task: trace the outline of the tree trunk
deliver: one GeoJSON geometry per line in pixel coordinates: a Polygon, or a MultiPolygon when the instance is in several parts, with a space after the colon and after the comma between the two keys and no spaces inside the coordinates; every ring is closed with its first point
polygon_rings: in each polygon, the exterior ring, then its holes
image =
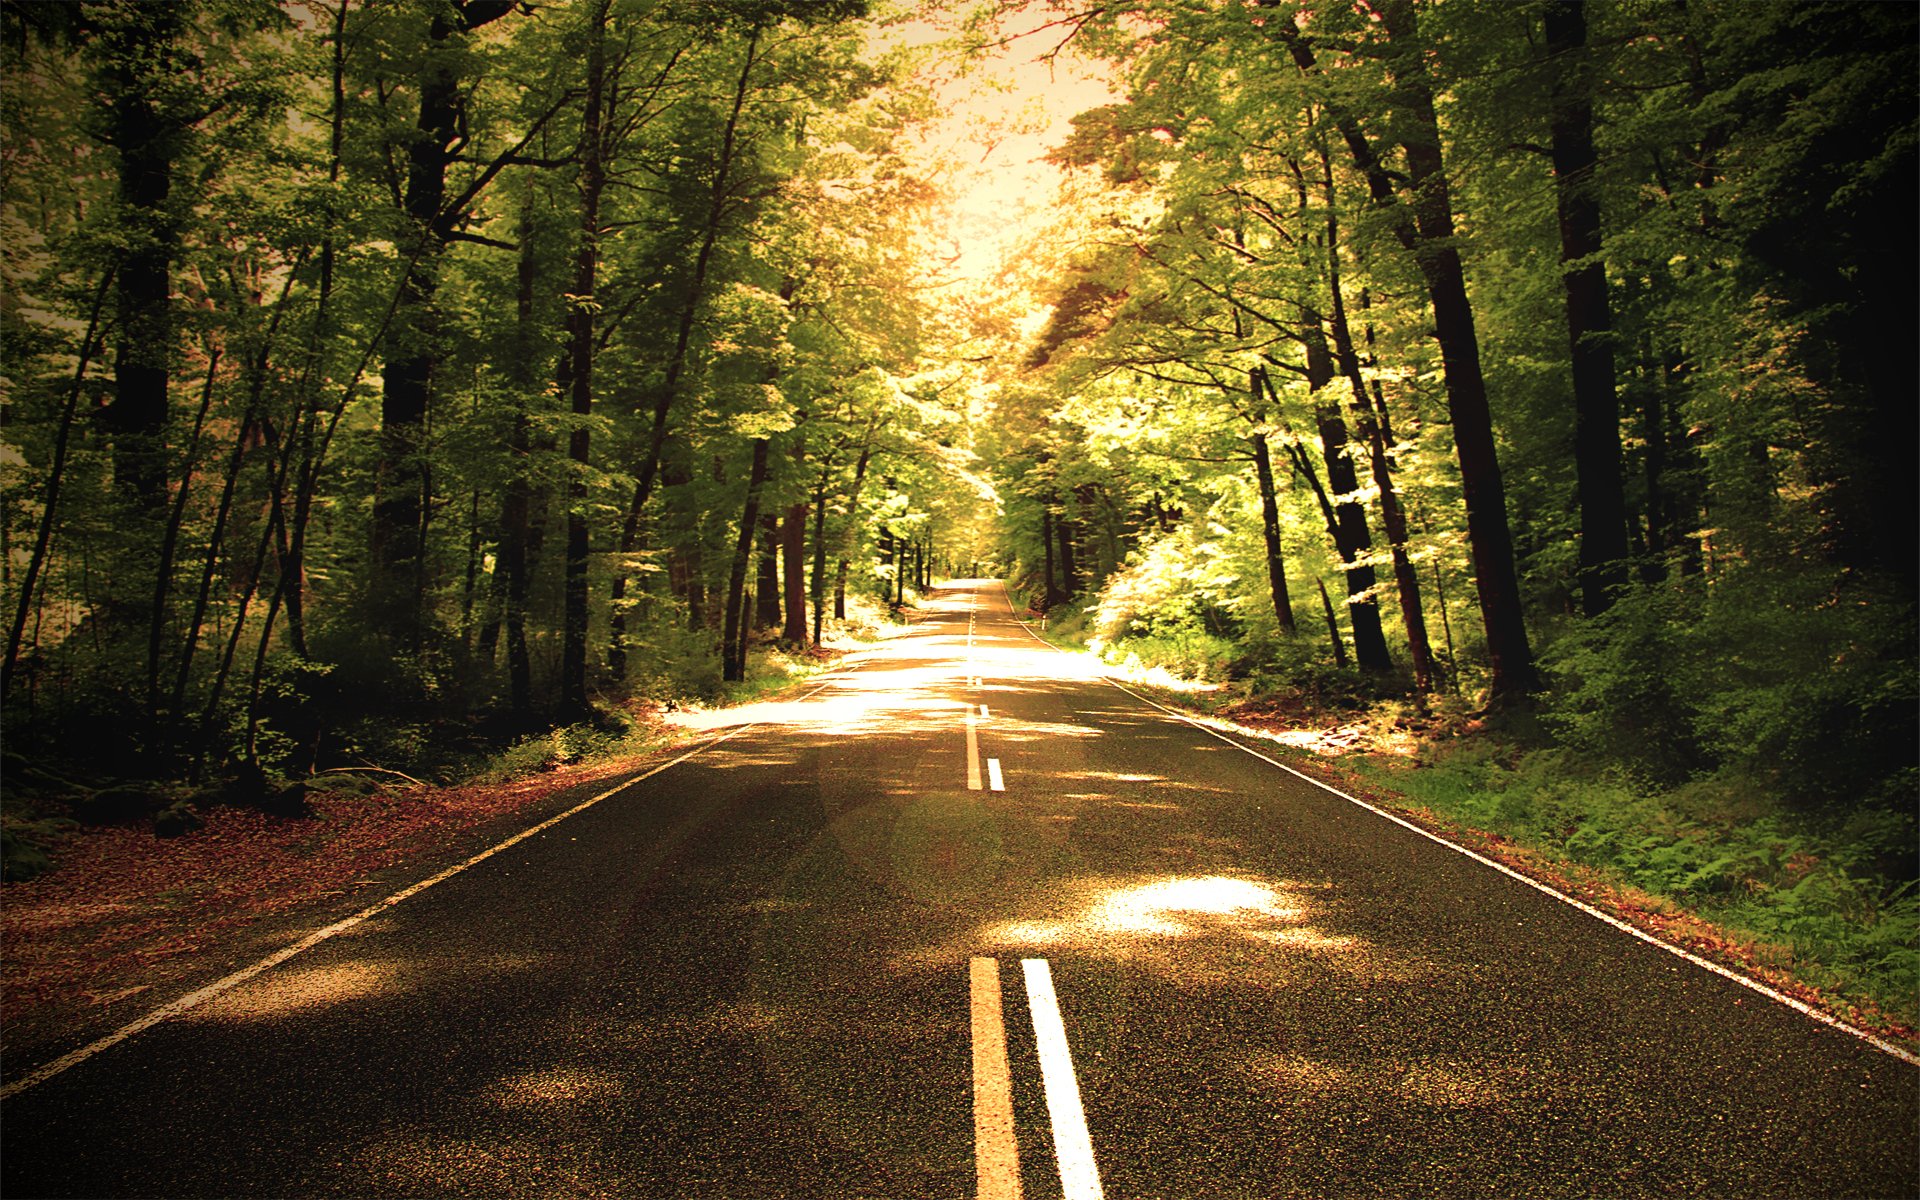
{"type": "MultiPolygon", "coordinates": [[[[1358,479],[1350,456],[1347,430],[1338,405],[1327,403],[1324,392],[1333,380],[1333,362],[1318,316],[1310,316],[1305,324],[1306,368],[1327,477],[1324,488],[1299,447],[1289,445],[1297,467],[1311,482],[1337,554],[1343,564],[1349,620],[1358,664],[1366,670],[1383,671],[1392,668],[1374,591],[1377,581],[1373,566],[1364,560],[1371,551],[1371,539],[1362,505],[1357,501],[1358,479]]],[[[1263,370],[1257,379],[1265,385],[1276,410],[1280,400],[1263,370]]]]}
{"type": "Polygon", "coordinates": [[[1413,193],[1414,222],[1419,236],[1416,258],[1428,287],[1445,379],[1491,671],[1490,692],[1495,701],[1519,700],[1539,687],[1526,629],[1502,478],[1472,311],[1458,251],[1437,118],[1411,0],[1385,0],[1381,12],[1396,54],[1388,66],[1410,109],[1412,136],[1403,140],[1413,193]]]}
{"type": "Polygon", "coordinates": [[[176,44],[192,15],[192,5],[177,3],[125,8],[101,32],[105,63],[101,80],[108,115],[105,139],[118,154],[118,219],[125,228],[125,247],[115,273],[116,315],[115,397],[104,414],[113,436],[114,482],[139,511],[158,520],[165,513],[167,494],[165,436],[169,413],[168,392],[174,337],[171,303],[171,264],[179,236],[168,206],[183,130],[180,118],[156,105],[156,76],[179,66],[176,44]]]}
{"type": "MultiPolygon", "coordinates": [[[[162,649],[165,638],[167,601],[172,579],[178,541],[196,467],[200,443],[212,402],[221,352],[218,346],[209,350],[203,393],[180,472],[180,479],[162,537],[149,613],[147,660],[146,718],[151,725],[157,725],[160,713],[160,686],[162,649]]],[[[149,746],[156,744],[150,729],[149,746]]]]}
{"type": "MultiPolygon", "coordinates": [[[[704,299],[708,271],[724,220],[736,156],[740,120],[758,54],[762,28],[757,22],[750,33],[740,72],[733,90],[731,109],[723,131],[700,242],[686,292],[680,306],[674,343],[667,361],[662,382],[655,395],[647,447],[639,467],[635,492],[627,512],[619,543],[621,558],[632,554],[637,544],[641,518],[660,468],[671,409],[675,403],[691,345],[694,324],[704,299]]],[[[612,593],[616,604],[623,597],[627,581],[625,568],[616,566],[612,593]]]]}
{"type": "Polygon", "coordinates": [[[808,506],[804,501],[789,507],[781,526],[782,569],[784,580],[784,626],[781,639],[793,646],[805,647],[809,644],[807,631],[804,564],[805,528],[808,506]]]}
{"type": "Polygon", "coordinates": [[[586,422],[592,412],[600,199],[606,181],[602,125],[605,103],[605,30],[609,0],[599,0],[589,35],[578,185],[581,200],[580,233],[569,317],[572,411],[576,420],[569,438],[569,460],[574,468],[568,488],[567,539],[563,590],[562,703],[572,716],[583,717],[590,712],[586,681],[588,655],[590,538],[587,522],[585,477],[590,464],[590,433],[586,422]]]}
{"type": "Polygon", "coordinates": [[[1050,505],[1043,499],[1040,511],[1040,537],[1043,553],[1043,608],[1050,609],[1061,601],[1055,582],[1054,543],[1050,505]]]}
{"type": "Polygon", "coordinates": [[[760,516],[759,545],[751,628],[770,629],[781,622],[780,575],[780,531],[778,517],[772,513],[764,513],[760,516]]]}
{"type": "Polygon", "coordinates": [[[815,490],[812,507],[813,523],[813,550],[810,580],[810,596],[813,613],[812,641],[817,647],[823,639],[824,597],[827,550],[825,535],[826,493],[826,480],[824,470],[821,479],[815,490]]]}
{"type": "Polygon", "coordinates": [[[840,551],[836,574],[834,613],[837,620],[846,620],[846,594],[851,555],[859,527],[859,505],[865,478],[871,459],[873,447],[872,437],[878,430],[877,424],[867,431],[868,435],[857,458],[853,480],[849,491],[847,520],[840,537],[840,551]]]}
{"type": "Polygon", "coordinates": [[[86,374],[101,345],[98,340],[106,297],[115,273],[110,269],[103,274],[95,292],[88,323],[79,348],[74,375],[57,429],[37,533],[20,586],[17,605],[9,631],[4,664],[0,664],[0,697],[9,691],[18,666],[28,619],[33,610],[36,586],[47,562],[60,495],[63,488],[71,435],[83,392],[86,374]]]}
{"type": "Polygon", "coordinates": [[[430,516],[426,429],[435,374],[443,353],[436,301],[442,252],[454,233],[459,215],[447,210],[447,173],[465,142],[465,89],[454,44],[479,27],[508,13],[513,5],[495,0],[455,0],[435,6],[418,74],[420,98],[414,133],[407,146],[407,178],[401,205],[415,246],[406,269],[385,366],[369,567],[369,615],[376,629],[398,644],[417,651],[423,643],[426,570],[424,532],[430,516]]]}
{"type": "Polygon", "coordinates": [[[1280,631],[1290,635],[1296,632],[1296,620],[1290,604],[1281,536],[1276,490],[1269,443],[1264,432],[1256,430],[1251,437],[1262,511],[1262,519],[1270,593],[1280,631]]]}
{"type": "Polygon", "coordinates": [[[1340,268],[1338,219],[1334,202],[1331,163],[1323,148],[1321,155],[1327,202],[1328,277],[1332,303],[1329,325],[1335,358],[1351,392],[1351,406],[1368,453],[1370,469],[1379,498],[1383,529],[1388,539],[1401,614],[1408,637],[1416,691],[1423,694],[1432,690],[1431,651],[1422,607],[1418,577],[1407,548],[1408,536],[1406,517],[1393,482],[1387,446],[1389,425],[1382,396],[1369,396],[1346,310],[1340,268]],[[1376,399],[1381,401],[1378,411],[1373,407],[1376,399]]]}
{"type": "Polygon", "coordinates": [[[1339,630],[1333,606],[1323,580],[1316,576],[1316,586],[1322,603],[1324,616],[1337,669],[1346,669],[1349,664],[1348,654],[1339,630]]]}
{"type": "Polygon", "coordinates": [[[744,681],[747,655],[747,631],[745,627],[744,592],[755,536],[760,520],[760,493],[767,476],[769,443],[766,438],[753,440],[752,463],[743,513],[729,575],[723,635],[723,678],[728,681],[744,681]]]}
{"type": "MultiPolygon", "coordinates": [[[[1389,37],[1389,72],[1404,109],[1403,141],[1411,190],[1411,219],[1395,197],[1393,178],[1352,115],[1335,107],[1333,121],[1367,182],[1375,206],[1387,211],[1394,236],[1415,258],[1432,306],[1467,515],[1468,532],[1491,669],[1490,693],[1494,702],[1515,702],[1536,689],[1538,683],[1527,633],[1477,337],[1458,251],[1434,103],[1411,0],[1383,0],[1379,10],[1389,37]]],[[[1304,73],[1319,73],[1313,51],[1289,20],[1270,23],[1304,73]]]]}
{"type": "Polygon", "coordinates": [[[513,368],[517,402],[507,441],[512,466],[502,498],[496,576],[500,581],[506,630],[510,705],[514,714],[524,716],[531,711],[531,663],[526,638],[530,543],[532,539],[531,428],[529,408],[545,373],[540,349],[542,337],[535,320],[535,294],[539,264],[535,249],[532,205],[530,201],[522,212],[519,234],[521,242],[516,281],[517,351],[513,368]]]}
{"type": "Polygon", "coordinates": [[[1592,68],[1589,60],[1583,0],[1548,0],[1543,18],[1552,85],[1550,128],[1575,413],[1575,454],[1580,522],[1580,585],[1583,611],[1590,619],[1606,611],[1627,579],[1627,526],[1609,297],[1603,264],[1600,202],[1594,172],[1597,161],[1592,132],[1592,68]]]}
{"type": "Polygon", "coordinates": [[[1057,546],[1057,553],[1061,584],[1061,597],[1063,602],[1071,602],[1077,594],[1077,586],[1074,538],[1072,524],[1063,507],[1061,513],[1054,520],[1053,525],[1057,546]]]}

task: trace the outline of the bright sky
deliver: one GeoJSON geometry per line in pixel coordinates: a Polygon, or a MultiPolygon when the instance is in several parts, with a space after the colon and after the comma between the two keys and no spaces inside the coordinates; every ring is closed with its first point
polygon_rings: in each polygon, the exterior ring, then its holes
{"type": "MultiPolygon", "coordinates": [[[[1008,44],[978,61],[962,64],[958,54],[926,65],[944,115],[926,130],[923,141],[931,158],[955,164],[946,184],[955,192],[952,227],[944,232],[957,274],[971,280],[994,275],[1048,210],[1061,174],[1042,157],[1067,138],[1075,114],[1119,99],[1107,80],[1106,64],[1085,60],[1068,49],[1049,62],[1042,57],[1057,47],[1065,31],[1043,28],[1049,15],[1036,6],[1004,19],[1001,34],[1008,44]]],[[[924,18],[888,31],[898,44],[931,45],[952,37],[952,18],[924,18]]]]}

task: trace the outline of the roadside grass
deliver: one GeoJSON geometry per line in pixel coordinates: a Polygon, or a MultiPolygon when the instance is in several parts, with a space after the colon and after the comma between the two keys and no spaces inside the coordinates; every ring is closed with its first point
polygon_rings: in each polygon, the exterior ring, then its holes
{"type": "Polygon", "coordinates": [[[1596,871],[1657,918],[1688,911],[1726,932],[1726,952],[1767,974],[1784,974],[1829,996],[1851,1018],[1910,1037],[1920,1022],[1920,891],[1883,874],[1878,864],[1911,836],[1911,824],[1890,813],[1863,815],[1833,828],[1767,801],[1757,780],[1707,778],[1670,790],[1649,789],[1562,749],[1519,751],[1483,735],[1450,745],[1429,744],[1417,755],[1359,752],[1342,762],[1376,790],[1387,790],[1448,823],[1491,834],[1548,859],[1596,871]]]}

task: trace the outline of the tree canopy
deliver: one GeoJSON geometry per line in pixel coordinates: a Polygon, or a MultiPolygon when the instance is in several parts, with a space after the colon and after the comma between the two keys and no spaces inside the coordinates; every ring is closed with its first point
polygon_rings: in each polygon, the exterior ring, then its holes
{"type": "Polygon", "coordinates": [[[5,405],[0,450],[9,747],[145,777],[305,772],[342,753],[399,761],[429,741],[592,718],[643,698],[716,693],[764,639],[815,645],[855,595],[898,604],[941,573],[1002,572],[1035,608],[1085,614],[1103,649],[1215,677],[1537,713],[1558,737],[1659,782],[1741,771],[1803,804],[1892,811],[1912,800],[1915,690],[1915,12],[1906,5],[1745,0],[1481,4],[1105,3],[904,5],[683,0],[184,0],[5,5],[5,405]],[[929,135],[944,117],[936,71],[1003,46],[1100,64],[1114,91],[1052,147],[1053,182],[995,275],[961,269],[959,156],[929,135]],[[913,32],[921,15],[947,21],[946,41],[913,32]]]}

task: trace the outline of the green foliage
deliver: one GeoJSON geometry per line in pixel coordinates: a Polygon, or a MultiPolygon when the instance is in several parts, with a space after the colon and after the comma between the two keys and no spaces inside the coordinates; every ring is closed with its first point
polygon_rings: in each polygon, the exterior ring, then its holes
{"type": "Polygon", "coordinates": [[[1561,748],[1524,752],[1481,738],[1454,749],[1430,752],[1418,768],[1370,763],[1369,776],[1450,820],[1503,835],[1519,843],[1604,872],[1621,883],[1685,906],[1788,955],[1779,965],[1795,966],[1811,981],[1878,1004],[1908,1023],[1920,1014],[1920,909],[1913,882],[1891,882],[1883,872],[1888,863],[1909,858],[1915,830],[1912,816],[1890,814],[1837,827],[1775,812],[1755,780],[1730,773],[1670,790],[1631,783],[1619,772],[1561,748]]]}

